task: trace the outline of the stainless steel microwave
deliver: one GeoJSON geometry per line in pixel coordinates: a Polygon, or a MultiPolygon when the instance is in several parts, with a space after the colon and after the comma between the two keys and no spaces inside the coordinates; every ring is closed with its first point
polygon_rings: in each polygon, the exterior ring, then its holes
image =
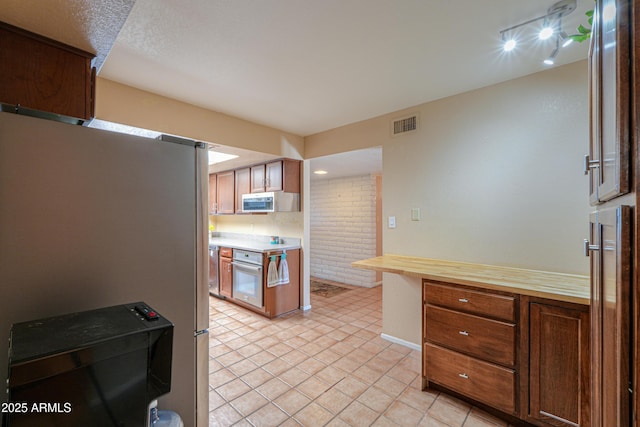
{"type": "Polygon", "coordinates": [[[256,212],[260,213],[269,212],[297,212],[300,210],[299,193],[277,192],[267,192],[261,193],[242,194],[242,208],[243,212],[256,212]]]}

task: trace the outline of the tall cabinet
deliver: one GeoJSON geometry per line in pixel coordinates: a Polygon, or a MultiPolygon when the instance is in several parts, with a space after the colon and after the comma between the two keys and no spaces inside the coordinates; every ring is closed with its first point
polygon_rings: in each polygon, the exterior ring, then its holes
{"type": "Polygon", "coordinates": [[[591,258],[591,347],[592,393],[591,418],[592,426],[599,427],[637,425],[638,399],[632,391],[637,389],[637,343],[638,317],[637,274],[633,267],[638,259],[637,164],[637,113],[638,91],[630,83],[638,78],[638,37],[634,29],[639,22],[637,2],[629,0],[598,0],[595,4],[594,22],[589,55],[590,97],[590,143],[585,165],[590,184],[590,202],[593,208],[590,218],[590,238],[585,243],[585,251],[591,258]]]}

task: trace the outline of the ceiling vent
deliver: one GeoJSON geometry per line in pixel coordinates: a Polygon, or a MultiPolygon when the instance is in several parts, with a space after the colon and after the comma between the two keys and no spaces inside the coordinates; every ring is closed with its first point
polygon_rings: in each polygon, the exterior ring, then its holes
{"type": "Polygon", "coordinates": [[[405,117],[393,120],[392,125],[392,136],[396,136],[402,134],[413,132],[417,130],[418,122],[418,118],[417,114],[412,114],[412,115],[405,117]]]}

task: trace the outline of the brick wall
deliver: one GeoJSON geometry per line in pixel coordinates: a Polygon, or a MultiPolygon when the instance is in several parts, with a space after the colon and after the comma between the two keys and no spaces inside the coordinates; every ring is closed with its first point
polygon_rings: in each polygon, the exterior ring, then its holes
{"type": "Polygon", "coordinates": [[[311,181],[310,219],[311,223],[310,240],[311,276],[353,285],[370,287],[375,285],[376,276],[374,271],[355,269],[350,266],[351,262],[376,256],[376,186],[375,175],[360,176],[329,179],[318,179],[311,181]]]}

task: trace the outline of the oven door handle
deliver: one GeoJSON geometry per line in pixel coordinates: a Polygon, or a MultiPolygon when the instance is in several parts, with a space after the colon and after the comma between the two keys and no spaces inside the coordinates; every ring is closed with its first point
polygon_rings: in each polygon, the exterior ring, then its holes
{"type": "Polygon", "coordinates": [[[234,266],[242,268],[250,269],[256,271],[260,271],[262,270],[262,266],[254,266],[249,264],[238,262],[232,262],[231,264],[234,266]]]}

